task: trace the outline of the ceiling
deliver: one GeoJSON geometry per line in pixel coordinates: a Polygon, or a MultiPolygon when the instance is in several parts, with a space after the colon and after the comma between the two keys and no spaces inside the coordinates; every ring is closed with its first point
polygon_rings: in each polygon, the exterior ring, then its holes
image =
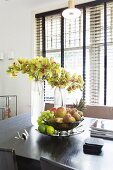
{"type": "MultiPolygon", "coordinates": [[[[54,3],[52,2],[56,3],[60,2],[62,5],[62,3],[65,4],[66,7],[67,5],[68,0],[3,0],[1,1],[5,1],[13,3],[19,1],[21,2],[19,3],[23,3],[23,2],[27,4],[28,3],[37,4],[41,5],[39,4],[45,4],[46,3],[47,4],[54,3]]],[[[95,0],[75,0],[75,4],[79,4],[93,1],[95,0]]]]}
{"type": "MultiPolygon", "coordinates": [[[[33,11],[36,11],[38,13],[52,10],[57,9],[63,8],[68,6],[68,0],[0,0],[0,8],[3,9],[5,7],[9,8],[10,7],[16,10],[16,8],[25,8],[29,9],[33,11]]],[[[75,0],[75,5],[78,4],[86,3],[88,2],[95,1],[93,0],[75,0]]]]}
{"type": "MultiPolygon", "coordinates": [[[[34,1],[36,4],[38,2],[40,4],[50,3],[55,2],[53,3],[57,2],[64,3],[67,5],[68,0],[45,0],[47,1],[43,0],[24,0],[28,2],[28,1],[31,2],[29,1],[34,1]]],[[[91,0],[75,0],[75,4],[79,4],[93,1],[91,0]]]]}
{"type": "MultiPolygon", "coordinates": [[[[91,0],[75,0],[75,4],[79,4],[89,2],[93,1],[91,0]]],[[[59,0],[54,0],[54,3],[60,1],[58,2],[62,2],[66,4],[67,4],[68,0],[61,0],[63,1],[59,0]]],[[[45,3],[45,0],[36,0],[41,3],[45,3]]],[[[47,0],[48,3],[53,2],[53,0],[47,0]]]]}

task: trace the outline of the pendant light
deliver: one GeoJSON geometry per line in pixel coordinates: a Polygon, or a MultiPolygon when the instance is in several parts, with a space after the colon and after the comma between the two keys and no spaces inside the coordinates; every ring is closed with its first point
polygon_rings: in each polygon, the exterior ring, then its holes
{"type": "Polygon", "coordinates": [[[68,9],[66,9],[62,12],[62,16],[67,19],[74,19],[80,16],[81,15],[81,11],[77,8],[75,8],[75,5],[74,0],[68,0],[68,9]]]}

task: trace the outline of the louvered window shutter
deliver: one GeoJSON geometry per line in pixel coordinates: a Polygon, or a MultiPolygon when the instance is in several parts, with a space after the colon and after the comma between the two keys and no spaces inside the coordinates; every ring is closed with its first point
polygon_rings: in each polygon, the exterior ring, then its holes
{"type": "Polygon", "coordinates": [[[35,49],[34,47],[35,53],[34,51],[36,57],[37,56],[42,56],[43,52],[42,48],[43,42],[44,44],[42,37],[42,30],[43,32],[42,25],[42,17],[38,17],[40,18],[35,18],[35,49]]]}
{"type": "MultiPolygon", "coordinates": [[[[112,57],[113,53],[113,4],[112,0],[106,1],[107,0],[100,2],[93,2],[88,4],[84,4],[83,9],[80,4],[82,15],[78,18],[71,21],[63,19],[61,15],[61,10],[48,12],[41,14],[36,14],[36,19],[35,56],[39,56],[41,55],[49,58],[52,57],[60,64],[65,67],[65,69],[71,73],[76,73],[84,75],[85,86],[84,87],[84,95],[86,104],[95,105],[113,105],[113,81],[112,77],[113,71],[113,61],[112,57]]],[[[45,87],[45,102],[54,102],[54,91],[46,82],[45,87]]],[[[78,91],[67,96],[67,103],[69,104],[74,102],[82,97],[82,92],[78,91]]]]}
{"type": "MultiPolygon", "coordinates": [[[[83,10],[81,10],[82,15],[74,20],[64,20],[64,65],[65,69],[71,73],[71,74],[76,73],[82,75],[83,73],[83,10]]],[[[67,103],[70,104],[76,103],[76,100],[80,100],[81,97],[82,99],[82,91],[78,90],[75,90],[77,91],[70,93],[72,94],[67,94],[67,103]]]]}
{"type": "MultiPolygon", "coordinates": [[[[51,58],[49,57],[53,57],[56,62],[61,63],[61,14],[55,14],[57,15],[53,15],[45,17],[45,33],[46,49],[46,57],[51,58]]],[[[51,86],[47,84],[47,83],[46,81],[45,88],[45,101],[50,103],[54,101],[54,90],[51,86]]]]}
{"type": "Polygon", "coordinates": [[[90,7],[86,9],[86,49],[87,47],[86,54],[86,102],[89,104],[98,104],[103,105],[104,103],[104,5],[97,5],[99,6],[90,7]]]}

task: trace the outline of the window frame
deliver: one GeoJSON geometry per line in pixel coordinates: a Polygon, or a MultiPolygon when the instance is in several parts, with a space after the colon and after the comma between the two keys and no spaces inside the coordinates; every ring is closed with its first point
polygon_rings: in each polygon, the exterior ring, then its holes
{"type": "MultiPolygon", "coordinates": [[[[98,5],[104,4],[104,83],[104,105],[106,105],[107,101],[106,102],[107,98],[107,3],[112,2],[112,0],[99,0],[99,3],[98,1],[94,1],[82,4],[76,5],[77,8],[83,9],[83,79],[85,83],[86,77],[86,52],[87,48],[86,43],[86,8],[91,7],[98,5]]],[[[66,8],[60,8],[62,9],[58,9],[42,13],[36,14],[35,13],[35,18],[39,18],[42,17],[42,37],[43,41],[42,48],[42,54],[45,58],[46,56],[46,48],[45,31],[45,17],[52,15],[59,14],[62,14],[62,11],[66,8]]],[[[61,15],[61,67],[64,67],[64,19],[61,15]]],[[[85,98],[85,85],[84,83],[83,98],[84,100],[85,98]]]]}

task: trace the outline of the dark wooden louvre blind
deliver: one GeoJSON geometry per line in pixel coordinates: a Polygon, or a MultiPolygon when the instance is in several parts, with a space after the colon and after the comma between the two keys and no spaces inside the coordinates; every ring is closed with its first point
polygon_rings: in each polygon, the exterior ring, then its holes
{"type": "Polygon", "coordinates": [[[86,88],[87,86],[86,93],[86,100],[88,104],[104,104],[104,4],[96,6],[87,8],[86,9],[86,45],[87,49],[86,54],[86,88]]]}

